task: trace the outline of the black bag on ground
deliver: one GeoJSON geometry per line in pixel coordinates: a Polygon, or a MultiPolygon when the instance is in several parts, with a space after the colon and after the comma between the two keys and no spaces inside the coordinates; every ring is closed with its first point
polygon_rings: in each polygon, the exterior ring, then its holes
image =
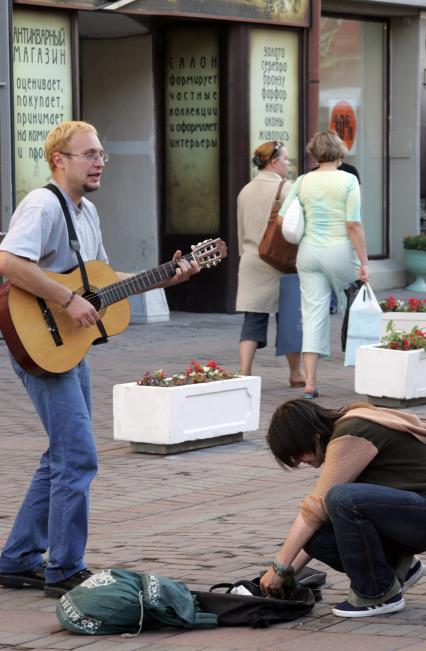
{"type": "Polygon", "coordinates": [[[260,576],[253,580],[242,580],[233,584],[227,583],[217,584],[211,587],[209,592],[195,591],[196,602],[200,609],[218,615],[218,626],[250,626],[254,628],[265,628],[273,624],[295,620],[311,611],[316,599],[313,590],[317,591],[317,600],[321,599],[319,587],[325,584],[326,573],[306,567],[297,575],[298,585],[289,598],[279,599],[262,596],[259,585],[260,576]],[[246,588],[252,595],[236,594],[231,594],[231,590],[240,586],[246,588]],[[215,592],[215,589],[227,588],[225,593],[215,592]]]}
{"type": "Polygon", "coordinates": [[[343,320],[342,324],[341,335],[341,340],[342,352],[346,352],[346,345],[348,329],[349,318],[349,314],[351,306],[361,288],[364,284],[364,282],[360,280],[356,280],[350,284],[344,291],[347,298],[347,303],[343,320]]]}

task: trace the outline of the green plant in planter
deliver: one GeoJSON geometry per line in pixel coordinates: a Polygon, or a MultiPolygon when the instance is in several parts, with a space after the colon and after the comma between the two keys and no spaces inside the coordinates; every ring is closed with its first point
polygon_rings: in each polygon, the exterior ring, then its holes
{"type": "Polygon", "coordinates": [[[396,329],[394,321],[391,320],[387,325],[386,330],[386,335],[381,340],[382,346],[387,349],[405,351],[422,349],[426,351],[426,330],[415,326],[410,332],[406,332],[396,329]]]}
{"type": "Polygon", "coordinates": [[[150,386],[169,387],[203,383],[242,377],[240,373],[236,374],[230,372],[226,369],[218,365],[214,359],[207,362],[206,366],[201,365],[197,360],[192,360],[186,369],[181,373],[176,373],[168,378],[163,368],[152,373],[147,371],[143,377],[137,380],[137,385],[142,386],[150,386]]]}
{"type": "Polygon", "coordinates": [[[403,240],[403,244],[405,255],[405,263],[409,272],[413,274],[416,278],[414,282],[407,286],[408,290],[426,292],[426,284],[425,280],[426,272],[426,234],[406,236],[403,240]]]}
{"type": "Polygon", "coordinates": [[[403,248],[406,249],[411,250],[426,251],[426,234],[418,234],[420,235],[406,236],[403,241],[403,248]]]}

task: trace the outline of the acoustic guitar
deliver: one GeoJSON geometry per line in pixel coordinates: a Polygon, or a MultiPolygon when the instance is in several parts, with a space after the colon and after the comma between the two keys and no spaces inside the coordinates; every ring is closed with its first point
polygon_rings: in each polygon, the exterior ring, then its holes
{"type": "MultiPolygon", "coordinates": [[[[0,288],[0,328],[8,348],[19,365],[32,375],[41,375],[46,372],[59,373],[68,371],[81,361],[92,344],[100,341],[100,332],[97,324],[87,328],[75,326],[67,312],[59,305],[40,299],[32,294],[9,283],[4,283],[0,288]]],[[[87,293],[84,289],[79,267],[66,274],[46,272],[48,276],[85,298],[98,310],[108,336],[119,334],[127,328],[130,320],[130,304],[126,297],[141,293],[174,276],[179,261],[173,260],[135,275],[125,280],[117,280],[117,275],[108,264],[96,260],[85,263],[91,291],[87,293]]],[[[227,246],[220,238],[207,240],[191,247],[191,253],[183,256],[187,261],[195,260],[202,269],[216,266],[227,254],[227,246]]]]}

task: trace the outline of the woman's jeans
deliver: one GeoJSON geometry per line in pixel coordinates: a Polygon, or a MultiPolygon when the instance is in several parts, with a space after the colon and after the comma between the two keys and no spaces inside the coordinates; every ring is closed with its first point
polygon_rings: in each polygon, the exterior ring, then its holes
{"type": "Polygon", "coordinates": [[[49,558],[45,573],[46,583],[58,582],[85,568],[84,556],[88,531],[88,514],[89,486],[97,470],[97,457],[91,422],[91,400],[90,371],[87,363],[84,359],[79,365],[65,373],[35,377],[27,373],[12,360],[12,366],[22,381],[38,413],[49,438],[49,447],[42,456],[0,558],[0,572],[24,572],[42,565],[42,554],[49,548],[49,558]]]}
{"type": "Polygon", "coordinates": [[[414,492],[396,489],[378,485],[358,483],[336,485],[328,493],[326,502],[330,523],[322,526],[303,548],[309,555],[327,564],[334,569],[345,572],[351,581],[351,587],[358,596],[369,599],[375,599],[386,594],[395,582],[396,570],[404,556],[426,551],[426,498],[414,492]]]}

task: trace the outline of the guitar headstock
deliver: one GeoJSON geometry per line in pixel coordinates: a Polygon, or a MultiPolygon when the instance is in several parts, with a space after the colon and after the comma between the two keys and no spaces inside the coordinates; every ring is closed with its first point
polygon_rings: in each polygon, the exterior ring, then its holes
{"type": "Polygon", "coordinates": [[[191,254],[201,268],[216,266],[223,258],[227,257],[227,245],[222,239],[218,238],[214,239],[209,239],[191,246],[191,254]]]}

